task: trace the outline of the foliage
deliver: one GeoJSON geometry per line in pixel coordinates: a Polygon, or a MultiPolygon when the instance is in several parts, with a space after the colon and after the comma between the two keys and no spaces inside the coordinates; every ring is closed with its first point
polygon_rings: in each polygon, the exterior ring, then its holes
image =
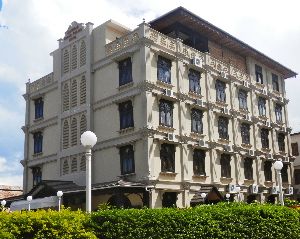
{"type": "Polygon", "coordinates": [[[300,203],[295,200],[292,200],[287,198],[287,199],[284,200],[284,205],[289,207],[292,206],[300,206],[300,203]]]}

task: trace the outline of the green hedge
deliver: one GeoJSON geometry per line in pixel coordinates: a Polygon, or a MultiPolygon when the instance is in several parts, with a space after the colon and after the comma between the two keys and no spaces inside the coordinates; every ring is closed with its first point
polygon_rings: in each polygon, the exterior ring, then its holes
{"type": "Polygon", "coordinates": [[[214,205],[203,205],[195,208],[181,209],[172,208],[158,209],[111,209],[101,210],[90,215],[79,211],[74,212],[68,210],[64,210],[60,212],[42,210],[35,212],[16,212],[12,213],[0,212],[0,238],[90,238],[113,239],[168,239],[211,238],[215,239],[222,238],[233,238],[270,239],[275,238],[300,239],[300,213],[296,210],[285,207],[270,205],[225,203],[214,205]]]}

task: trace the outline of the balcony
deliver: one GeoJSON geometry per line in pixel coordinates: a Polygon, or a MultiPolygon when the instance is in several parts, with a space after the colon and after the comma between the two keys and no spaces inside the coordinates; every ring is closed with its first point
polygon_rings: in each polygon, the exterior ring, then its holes
{"type": "Polygon", "coordinates": [[[33,93],[52,84],[54,81],[53,72],[49,74],[29,84],[29,93],[33,93]]]}

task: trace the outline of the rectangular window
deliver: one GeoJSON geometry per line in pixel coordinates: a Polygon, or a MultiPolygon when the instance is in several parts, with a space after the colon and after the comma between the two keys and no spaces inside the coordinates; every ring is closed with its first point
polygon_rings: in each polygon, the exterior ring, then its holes
{"type": "Polygon", "coordinates": [[[133,127],[134,126],[133,115],[133,110],[132,101],[125,101],[127,102],[120,103],[119,106],[120,124],[120,129],[124,129],[126,128],[133,127]]]}
{"type": "Polygon", "coordinates": [[[292,153],[293,156],[299,156],[298,143],[291,143],[292,153]]]}
{"type": "Polygon", "coordinates": [[[295,168],[294,173],[295,184],[299,185],[300,183],[300,169],[296,169],[295,168]]]}
{"type": "Polygon", "coordinates": [[[269,148],[269,130],[264,128],[262,128],[261,131],[261,140],[262,148],[269,148]]]}
{"type": "Polygon", "coordinates": [[[243,90],[239,90],[238,99],[239,97],[239,108],[244,110],[248,110],[247,103],[247,92],[243,90]]]}
{"type": "Polygon", "coordinates": [[[191,114],[191,131],[194,132],[202,134],[203,132],[203,124],[202,119],[203,115],[202,111],[196,109],[192,109],[191,114]]]}
{"type": "Polygon", "coordinates": [[[285,135],[283,133],[279,133],[278,136],[278,143],[279,151],[280,151],[284,152],[285,150],[285,135]]]}
{"type": "Polygon", "coordinates": [[[262,97],[259,97],[258,100],[258,105],[259,115],[262,116],[266,116],[266,99],[262,97]]]}
{"type": "Polygon", "coordinates": [[[220,159],[221,167],[221,177],[230,178],[231,178],[231,167],[230,162],[231,160],[230,155],[226,154],[222,154],[220,159]]]}
{"type": "Polygon", "coordinates": [[[160,100],[159,109],[160,121],[160,125],[171,127],[173,127],[173,103],[165,100],[160,100]]]}
{"type": "Polygon", "coordinates": [[[193,159],[193,171],[194,175],[206,175],[205,168],[205,156],[206,154],[204,150],[196,149],[194,150],[193,159]]]}
{"type": "Polygon", "coordinates": [[[227,140],[229,139],[228,130],[228,118],[224,117],[219,117],[218,124],[218,128],[219,138],[223,139],[227,139],[227,140]]]}
{"type": "Polygon", "coordinates": [[[43,107],[44,105],[43,98],[39,98],[35,100],[34,99],[35,109],[35,119],[38,119],[43,117],[43,107]]]}
{"type": "Polygon", "coordinates": [[[257,82],[261,84],[263,84],[263,78],[262,71],[262,67],[258,65],[255,65],[255,69],[256,81],[257,82]]]}
{"type": "Polygon", "coordinates": [[[199,94],[201,93],[200,83],[200,79],[201,75],[200,72],[190,69],[189,72],[188,76],[189,78],[189,91],[192,92],[199,94]]]}
{"type": "Polygon", "coordinates": [[[157,76],[158,80],[168,84],[171,84],[171,60],[165,58],[161,56],[158,56],[157,67],[157,76]]]}
{"type": "Polygon", "coordinates": [[[160,152],[161,166],[161,171],[164,172],[175,172],[175,146],[172,144],[163,144],[162,143],[160,152]]]}
{"type": "Polygon", "coordinates": [[[283,164],[283,167],[281,171],[282,178],[282,182],[287,183],[288,181],[288,164],[283,164]]]}
{"type": "Polygon", "coordinates": [[[226,83],[219,80],[216,80],[215,88],[216,90],[216,101],[222,102],[226,102],[226,95],[225,91],[226,87],[226,83]]]}
{"type": "Polygon", "coordinates": [[[276,104],[275,107],[275,111],[276,121],[278,122],[282,122],[282,106],[278,104],[276,104]]]}
{"type": "Polygon", "coordinates": [[[245,158],[244,163],[244,171],[245,179],[252,180],[253,180],[253,159],[251,158],[245,158]]]}
{"type": "Polygon", "coordinates": [[[43,136],[41,132],[37,132],[33,134],[34,144],[34,154],[41,153],[42,151],[43,140],[43,136]]]}
{"type": "Polygon", "coordinates": [[[246,123],[242,123],[241,126],[241,131],[242,143],[245,144],[250,144],[250,125],[246,123]]]}
{"type": "Polygon", "coordinates": [[[119,86],[125,85],[126,84],[130,82],[132,82],[132,65],[131,58],[127,58],[127,59],[120,61],[118,65],[119,65],[119,86]]]}
{"type": "Polygon", "coordinates": [[[121,173],[123,175],[134,173],[135,171],[134,157],[134,153],[133,146],[131,145],[128,145],[120,147],[119,151],[120,155],[121,173]]]}
{"type": "Polygon", "coordinates": [[[33,182],[33,186],[36,186],[38,184],[42,181],[42,172],[40,167],[33,167],[32,170],[33,182]]]}
{"type": "Polygon", "coordinates": [[[270,161],[265,161],[264,165],[264,169],[265,181],[272,181],[272,162],[270,161]]]}
{"type": "Polygon", "coordinates": [[[273,90],[279,92],[279,85],[278,76],[276,74],[272,74],[272,80],[273,90]]]}

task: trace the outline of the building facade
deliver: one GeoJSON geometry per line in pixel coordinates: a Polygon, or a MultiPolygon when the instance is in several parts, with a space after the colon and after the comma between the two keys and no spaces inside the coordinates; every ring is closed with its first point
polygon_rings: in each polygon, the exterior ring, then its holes
{"type": "Polygon", "coordinates": [[[296,132],[296,133],[291,134],[291,142],[292,154],[295,158],[294,163],[294,184],[293,182],[294,190],[294,199],[295,199],[300,202],[300,157],[299,152],[300,136],[300,132],[296,132]]]}
{"type": "MultiPolygon", "coordinates": [[[[231,200],[260,201],[274,201],[277,197],[275,172],[272,164],[274,160],[281,159],[285,164],[282,172],[284,188],[288,190],[292,182],[293,158],[291,154],[290,130],[287,109],[288,102],[285,90],[285,79],[295,76],[294,72],[183,8],[180,7],[148,23],[142,22],[136,30],[131,30],[111,20],[95,28],[92,23],[82,24],[73,21],[60,41],[58,49],[51,53],[53,60],[53,72],[36,81],[27,83],[24,97],[26,101],[25,138],[24,161],[24,191],[28,193],[43,180],[71,181],[80,186],[85,186],[85,162],[84,149],[80,142],[80,135],[87,130],[94,131],[99,140],[93,149],[92,172],[93,196],[93,209],[102,203],[139,207],[161,207],[173,205],[184,208],[198,202],[199,193],[206,192],[206,202],[220,201],[228,191],[231,195],[231,200]]],[[[77,203],[73,200],[65,200],[69,205],[77,203]]]]}

